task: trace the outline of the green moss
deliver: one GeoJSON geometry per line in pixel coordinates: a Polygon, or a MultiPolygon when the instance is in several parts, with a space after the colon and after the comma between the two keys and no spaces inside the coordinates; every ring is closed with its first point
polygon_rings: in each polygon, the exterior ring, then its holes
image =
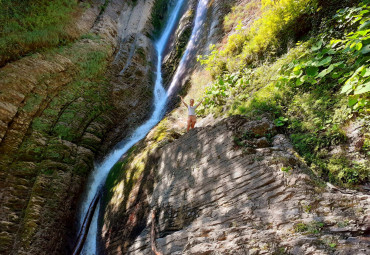
{"type": "Polygon", "coordinates": [[[38,117],[34,119],[32,123],[32,127],[35,131],[39,132],[46,133],[50,130],[51,126],[51,123],[47,123],[46,120],[43,119],[39,117],[38,117]]]}
{"type": "Polygon", "coordinates": [[[104,13],[104,11],[105,11],[107,7],[110,2],[110,0],[105,0],[104,4],[100,7],[100,11],[99,15],[102,15],[100,14],[104,13]]]}
{"type": "Polygon", "coordinates": [[[27,112],[30,112],[38,109],[39,106],[43,99],[41,95],[36,94],[32,94],[26,101],[26,102],[23,108],[21,109],[27,112]]]}
{"type": "Polygon", "coordinates": [[[153,136],[153,137],[155,140],[155,141],[159,142],[161,141],[168,136],[168,130],[169,130],[167,122],[168,122],[167,119],[165,119],[160,122],[160,123],[155,129],[153,136]]]}
{"type": "Polygon", "coordinates": [[[106,180],[105,185],[107,187],[112,187],[116,185],[119,179],[119,178],[122,174],[122,168],[125,163],[126,162],[117,162],[112,168],[109,173],[106,180]]]}
{"type": "Polygon", "coordinates": [[[77,1],[64,0],[46,1],[48,0],[26,1],[22,1],[2,0],[0,4],[0,29],[1,33],[0,40],[0,59],[15,59],[29,52],[33,52],[41,48],[59,45],[71,40],[66,28],[73,20],[72,13],[77,10],[78,6],[77,1]]]}

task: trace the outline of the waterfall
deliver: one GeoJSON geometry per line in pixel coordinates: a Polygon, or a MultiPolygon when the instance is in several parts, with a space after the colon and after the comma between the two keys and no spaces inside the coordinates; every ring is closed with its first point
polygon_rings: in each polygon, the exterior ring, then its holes
{"type": "MultiPolygon", "coordinates": [[[[156,79],[154,89],[154,103],[153,101],[154,110],[150,118],[145,123],[140,126],[126,139],[117,145],[107,157],[100,163],[96,163],[94,169],[89,178],[88,183],[88,190],[81,206],[80,215],[80,227],[82,224],[91,202],[94,198],[96,194],[104,184],[107,176],[114,165],[131,147],[144,138],[151,129],[163,118],[168,97],[173,93],[177,84],[185,73],[188,63],[196,49],[200,36],[206,13],[209,0],[199,0],[194,27],[189,41],[187,46],[168,91],[163,88],[161,67],[162,63],[163,53],[176,23],[182,6],[185,0],[178,0],[159,39],[155,43],[155,48],[157,52],[156,79]]],[[[99,208],[99,203],[94,213],[90,228],[81,254],[86,255],[93,255],[97,254],[96,244],[97,236],[97,228],[99,208]]]]}
{"type": "MultiPolygon", "coordinates": [[[[82,224],[85,216],[91,202],[100,188],[105,182],[106,178],[114,164],[134,145],[146,136],[149,131],[163,118],[167,101],[167,93],[163,87],[161,66],[162,62],[162,55],[176,23],[184,0],[178,0],[159,39],[155,43],[155,48],[158,54],[156,69],[156,79],[154,89],[154,103],[153,101],[154,110],[150,118],[143,124],[136,129],[132,135],[120,143],[100,164],[96,164],[92,173],[88,181],[88,190],[81,206],[80,223],[80,227],[82,224]]],[[[95,210],[92,222],[81,254],[88,255],[96,255],[97,222],[98,222],[98,210],[95,210]]]]}
{"type": "Polygon", "coordinates": [[[179,82],[180,82],[187,70],[189,62],[192,58],[194,53],[197,48],[202,31],[202,28],[204,28],[205,17],[207,13],[209,2],[209,0],[199,0],[196,13],[195,24],[190,38],[184,54],[183,55],[178,67],[167,92],[168,96],[172,95],[176,88],[179,82]]]}

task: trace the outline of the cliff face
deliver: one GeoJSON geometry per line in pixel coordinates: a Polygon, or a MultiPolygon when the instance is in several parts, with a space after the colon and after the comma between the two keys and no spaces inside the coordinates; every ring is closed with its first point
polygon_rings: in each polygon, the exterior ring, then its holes
{"type": "MultiPolygon", "coordinates": [[[[296,152],[288,138],[276,128],[274,122],[262,117],[253,122],[239,116],[216,121],[210,116],[196,124],[203,127],[184,134],[184,121],[179,121],[181,110],[177,109],[170,113],[144,140],[133,147],[111,171],[107,180],[100,210],[102,225],[99,235],[102,254],[152,254],[156,250],[164,254],[352,254],[368,254],[369,250],[369,194],[358,193],[340,189],[322,182],[315,176],[296,152]]],[[[179,88],[185,88],[192,97],[197,93],[194,87],[199,86],[191,75],[206,76],[204,70],[196,63],[195,55],[209,53],[208,44],[221,41],[229,31],[223,31],[223,19],[229,8],[228,1],[209,1],[207,18],[199,37],[199,43],[186,67],[187,71],[179,83],[179,88]]],[[[180,60],[184,42],[189,37],[188,32],[193,25],[196,1],[189,1],[187,8],[174,35],[174,42],[168,46],[171,50],[163,60],[164,78],[168,86],[180,60]]],[[[253,11],[251,16],[240,21],[247,27],[260,14],[253,11]]],[[[238,1],[241,7],[251,1],[238,1]]],[[[169,107],[176,107],[175,99],[169,107]]]]}
{"type": "Polygon", "coordinates": [[[122,138],[128,131],[145,118],[152,101],[152,67],[150,63],[155,57],[150,39],[146,36],[151,28],[150,14],[154,1],[122,1],[114,0],[105,2],[101,1],[94,1],[92,6],[80,14],[75,28],[71,29],[80,36],[78,40],[65,46],[29,56],[8,64],[0,69],[0,183],[1,195],[0,252],[6,254],[67,254],[74,241],[74,221],[79,195],[83,191],[86,178],[91,168],[96,155],[104,153],[107,147],[114,143],[119,133],[122,138]]]}
{"type": "Polygon", "coordinates": [[[295,152],[287,138],[275,130],[274,125],[265,118],[259,121],[250,121],[236,116],[212,124],[206,127],[193,130],[178,139],[176,133],[164,134],[157,148],[150,145],[154,142],[161,125],[146,140],[144,149],[139,146],[126,158],[112,188],[108,189],[106,195],[109,199],[106,206],[103,233],[106,254],[152,254],[152,243],[164,254],[335,254],[365,254],[369,252],[368,239],[363,235],[370,223],[369,212],[370,195],[348,193],[328,187],[311,175],[309,170],[295,152]],[[133,165],[144,164],[140,177],[135,178],[139,171],[133,165]],[[151,210],[155,211],[155,219],[150,218],[151,210]]]}
{"type": "Polygon", "coordinates": [[[163,83],[165,84],[165,88],[169,86],[173,76],[175,73],[182,56],[185,50],[191,34],[194,24],[194,19],[195,15],[196,7],[198,1],[192,0],[187,1],[184,7],[184,13],[181,18],[172,38],[169,43],[167,53],[164,57],[162,66],[163,78],[163,83]]]}
{"type": "Polygon", "coordinates": [[[110,67],[110,83],[112,87],[112,101],[115,108],[112,112],[115,122],[115,129],[110,132],[106,138],[103,150],[106,151],[118,142],[122,140],[124,136],[130,133],[144,120],[150,115],[153,95],[155,63],[156,55],[152,39],[150,35],[153,29],[151,18],[151,14],[156,0],[150,1],[139,1],[127,5],[120,14],[118,21],[118,44],[115,56],[110,67]]]}

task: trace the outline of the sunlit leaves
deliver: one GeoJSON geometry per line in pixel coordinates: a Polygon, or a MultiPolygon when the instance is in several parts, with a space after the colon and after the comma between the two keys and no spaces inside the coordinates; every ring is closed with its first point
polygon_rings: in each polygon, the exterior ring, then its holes
{"type": "Polygon", "coordinates": [[[364,55],[370,53],[370,45],[365,45],[367,46],[363,47],[361,53],[364,55]]]}
{"type": "Polygon", "coordinates": [[[367,83],[359,85],[355,90],[354,93],[356,95],[362,94],[370,92],[370,82],[367,82],[367,83]]]}
{"type": "Polygon", "coordinates": [[[317,43],[312,46],[311,50],[313,51],[317,51],[321,49],[323,44],[323,40],[319,40],[317,43]]]}
{"type": "Polygon", "coordinates": [[[324,66],[330,64],[332,60],[332,57],[330,56],[328,57],[327,57],[322,60],[318,63],[318,66],[324,66]]]}

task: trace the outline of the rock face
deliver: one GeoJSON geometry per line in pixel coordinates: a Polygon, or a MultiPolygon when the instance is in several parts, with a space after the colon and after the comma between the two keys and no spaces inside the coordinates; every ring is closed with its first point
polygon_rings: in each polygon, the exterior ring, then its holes
{"type": "Polygon", "coordinates": [[[119,16],[118,21],[118,44],[116,53],[110,69],[110,83],[112,87],[112,102],[115,108],[113,112],[113,118],[115,121],[115,129],[108,134],[105,140],[103,151],[106,151],[134,130],[137,125],[141,124],[151,113],[152,100],[155,75],[155,66],[156,54],[152,40],[149,36],[153,28],[151,21],[151,13],[154,6],[155,0],[148,1],[138,1],[126,4],[119,16]]]}
{"type": "Polygon", "coordinates": [[[369,254],[370,248],[368,233],[370,225],[370,195],[358,193],[347,194],[340,190],[327,187],[314,177],[294,151],[290,143],[284,135],[277,133],[273,124],[266,119],[251,121],[235,116],[221,121],[211,126],[193,130],[171,143],[151,153],[143,174],[131,190],[127,186],[128,180],[116,180],[117,185],[110,188],[105,214],[110,216],[105,218],[102,235],[106,254],[152,254],[151,242],[164,254],[369,254]],[[155,226],[149,214],[150,210],[156,210],[155,226]]]}
{"type": "Polygon", "coordinates": [[[113,0],[103,6],[104,1],[98,1],[82,15],[72,32],[77,33],[90,33],[81,36],[79,40],[69,45],[30,56],[8,64],[0,69],[0,211],[0,254],[69,254],[75,236],[74,221],[78,201],[96,154],[103,154],[106,148],[120,135],[124,136],[129,132],[128,125],[132,128],[145,117],[152,101],[152,71],[150,63],[155,56],[149,38],[145,36],[150,26],[150,12],[154,1],[127,1],[113,0]],[[119,75],[125,65],[127,71],[119,75]]]}

